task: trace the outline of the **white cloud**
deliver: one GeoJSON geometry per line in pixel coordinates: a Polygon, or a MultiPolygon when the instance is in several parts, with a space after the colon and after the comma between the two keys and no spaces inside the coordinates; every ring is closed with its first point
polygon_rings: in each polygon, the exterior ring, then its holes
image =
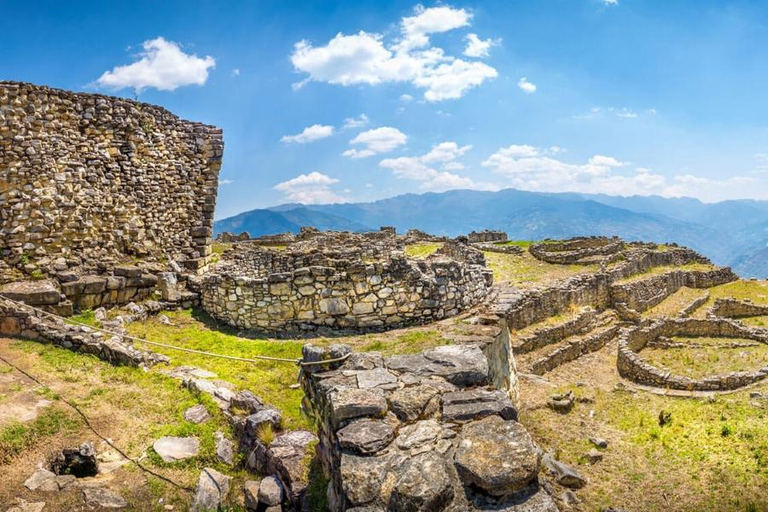
{"type": "Polygon", "coordinates": [[[161,90],[172,91],[179,87],[189,85],[203,85],[207,81],[209,70],[215,67],[215,58],[208,56],[202,58],[184,53],[179,44],[160,37],[146,41],[142,44],[143,50],[139,55],[140,59],[131,64],[116,67],[109,71],[104,72],[97,81],[98,85],[114,89],[132,88],[139,92],[146,88],[152,87],[161,90]]]}
{"type": "Polygon", "coordinates": [[[223,179],[219,180],[219,186],[228,185],[234,182],[233,181],[229,179],[223,179]]]}
{"type": "Polygon", "coordinates": [[[345,118],[343,122],[343,129],[350,129],[362,127],[368,125],[369,119],[366,114],[362,113],[356,118],[345,118]]]}
{"type": "Polygon", "coordinates": [[[350,35],[339,33],[324,46],[315,46],[305,40],[296,43],[291,58],[295,70],[308,73],[308,77],[294,85],[294,89],[299,89],[310,80],[346,86],[359,84],[376,85],[384,83],[408,82],[418,88],[425,89],[424,98],[428,101],[439,101],[459,98],[469,90],[498,75],[495,69],[481,62],[468,62],[446,54],[442,48],[430,46],[429,34],[449,31],[468,25],[471,15],[465,10],[444,6],[429,8],[417,7],[414,15],[400,20],[401,38],[393,43],[385,44],[383,36],[363,31],[350,35]]]}
{"type": "Polygon", "coordinates": [[[239,68],[234,68],[231,73],[231,76],[235,77],[240,76],[241,72],[239,68]]]}
{"type": "Polygon", "coordinates": [[[414,99],[413,96],[412,96],[408,94],[402,94],[399,98],[402,102],[406,103],[410,102],[414,99]]]}
{"type": "Polygon", "coordinates": [[[487,183],[475,183],[472,179],[450,172],[464,169],[463,163],[454,161],[470,150],[471,146],[460,146],[454,142],[444,142],[433,146],[429,153],[416,157],[405,157],[385,159],[380,162],[378,166],[390,170],[398,178],[420,182],[420,189],[427,191],[442,191],[461,188],[466,189],[497,190],[497,187],[487,183]],[[438,163],[441,170],[436,169],[438,163]]]}
{"type": "Polygon", "coordinates": [[[408,137],[398,129],[391,127],[381,127],[360,133],[349,142],[353,145],[362,145],[365,149],[351,149],[344,152],[343,155],[352,158],[362,158],[372,156],[376,154],[392,151],[397,147],[406,143],[408,137]]]}
{"type": "Polygon", "coordinates": [[[707,200],[722,199],[728,197],[744,197],[757,180],[753,178],[740,176],[722,180],[705,178],[687,174],[668,177],[641,167],[634,167],[613,157],[602,155],[595,155],[582,164],[565,162],[547,155],[552,154],[551,150],[545,151],[528,146],[514,145],[499,149],[481,164],[507,179],[505,185],[525,190],[548,192],[566,192],[599,193],[615,195],[647,195],[656,194],[668,197],[692,196],[707,200]]]}
{"type": "Polygon", "coordinates": [[[632,108],[624,107],[619,108],[615,107],[593,107],[585,114],[570,116],[574,119],[583,120],[603,119],[607,117],[613,116],[625,119],[633,119],[638,118],[641,114],[645,114],[649,116],[653,116],[657,114],[656,110],[652,108],[639,113],[632,108]]]}
{"type": "Polygon", "coordinates": [[[479,38],[477,34],[471,33],[466,36],[467,45],[463,53],[465,56],[477,58],[485,58],[489,56],[491,47],[499,45],[501,43],[501,39],[491,39],[483,40],[479,38]]]}
{"type": "Polygon", "coordinates": [[[529,94],[535,93],[537,90],[537,86],[534,84],[528,81],[527,77],[522,77],[517,84],[520,89],[526,93],[529,94]]]}
{"type": "Polygon", "coordinates": [[[310,204],[333,203],[342,202],[344,198],[332,191],[330,186],[339,183],[339,180],[315,171],[308,174],[302,174],[292,179],[280,183],[274,186],[274,189],[284,193],[285,197],[289,201],[304,204],[310,204]]]}
{"type": "Polygon", "coordinates": [[[617,5],[619,4],[619,0],[602,0],[603,4],[606,5],[617,5]]]}
{"type": "Polygon", "coordinates": [[[334,130],[333,126],[315,124],[304,129],[300,134],[283,136],[280,140],[285,143],[296,143],[303,144],[326,138],[333,135],[334,130]]]}

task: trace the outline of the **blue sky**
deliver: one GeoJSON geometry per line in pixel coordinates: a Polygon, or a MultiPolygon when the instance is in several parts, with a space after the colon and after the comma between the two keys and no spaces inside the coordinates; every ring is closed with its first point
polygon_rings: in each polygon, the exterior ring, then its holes
{"type": "Polygon", "coordinates": [[[707,201],[746,197],[768,199],[768,5],[760,1],[545,0],[426,3],[395,1],[306,2],[270,1],[248,2],[23,2],[2,0],[0,77],[69,89],[122,95],[161,105],[182,117],[223,127],[226,145],[217,210],[218,219],[246,210],[288,202],[368,201],[407,192],[439,191],[454,188],[496,189],[510,187],[536,190],[696,196],[707,201]]]}

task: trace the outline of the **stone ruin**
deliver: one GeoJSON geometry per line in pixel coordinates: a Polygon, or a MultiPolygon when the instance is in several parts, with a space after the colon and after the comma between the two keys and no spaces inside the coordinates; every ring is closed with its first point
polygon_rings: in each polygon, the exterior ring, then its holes
{"type": "Polygon", "coordinates": [[[202,305],[211,315],[236,327],[274,332],[352,329],[367,330],[428,323],[454,315],[481,302],[488,294],[492,284],[492,273],[486,268],[482,252],[462,243],[447,243],[435,254],[423,259],[407,258],[403,242],[389,229],[371,233],[321,233],[304,228],[295,242],[282,251],[266,249],[255,243],[241,243],[227,251],[201,282],[202,305]]]}
{"type": "Polygon", "coordinates": [[[219,170],[223,153],[222,131],[218,128],[182,120],[160,107],[114,97],[70,92],[31,84],[2,81],[0,85],[0,203],[6,205],[0,212],[0,283],[25,278],[51,276],[65,269],[82,268],[85,274],[137,257],[153,257],[158,260],[172,259],[192,270],[203,267],[209,255],[219,170]]]}
{"type": "Polygon", "coordinates": [[[504,242],[508,240],[508,234],[502,231],[492,230],[484,230],[479,232],[474,231],[470,232],[467,236],[469,243],[483,243],[504,242]]]}
{"type": "Polygon", "coordinates": [[[216,237],[216,241],[222,243],[234,243],[248,240],[252,239],[250,235],[247,231],[244,231],[239,234],[235,234],[227,232],[222,232],[216,237]]]}
{"type": "Polygon", "coordinates": [[[617,237],[579,237],[568,240],[560,241],[546,240],[542,242],[532,244],[529,250],[532,255],[538,259],[552,264],[592,264],[610,261],[608,257],[620,254],[626,248],[626,243],[617,237]]]}

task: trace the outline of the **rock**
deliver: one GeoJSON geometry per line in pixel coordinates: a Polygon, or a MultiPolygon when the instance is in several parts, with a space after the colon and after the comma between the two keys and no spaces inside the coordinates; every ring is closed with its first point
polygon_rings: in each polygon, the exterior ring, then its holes
{"type": "Polygon", "coordinates": [[[432,376],[441,376],[453,384],[464,387],[468,386],[488,384],[488,363],[487,359],[479,347],[471,345],[447,345],[428,350],[421,354],[391,356],[386,359],[386,365],[389,369],[402,373],[411,373],[425,377],[432,376]]]}
{"type": "Polygon", "coordinates": [[[53,472],[58,475],[73,475],[78,478],[90,476],[95,476],[99,471],[99,464],[96,459],[96,453],[91,443],[83,443],[80,448],[72,449],[65,449],[61,451],[51,465],[53,472]]]}
{"type": "Polygon", "coordinates": [[[23,499],[17,498],[15,506],[7,510],[7,512],[42,512],[46,504],[45,502],[27,502],[23,499]]]}
{"type": "Polygon", "coordinates": [[[428,443],[435,441],[443,430],[438,422],[434,420],[423,420],[414,424],[405,426],[400,429],[396,442],[397,447],[401,449],[408,450],[414,448],[418,448],[428,443]]]}
{"type": "Polygon", "coordinates": [[[390,469],[391,456],[361,456],[343,453],[341,457],[340,469],[343,491],[351,506],[364,505],[371,502],[378,496],[387,474],[390,469]]]}
{"type": "Polygon", "coordinates": [[[397,378],[387,370],[383,368],[375,368],[375,369],[360,371],[357,374],[358,387],[361,389],[369,389],[388,385],[397,382],[397,378]]]}
{"type": "Polygon", "coordinates": [[[389,445],[394,438],[395,433],[393,427],[387,423],[377,420],[363,419],[352,423],[341,429],[336,434],[341,448],[363,454],[371,454],[379,451],[389,445]]]}
{"type": "Polygon", "coordinates": [[[248,414],[252,414],[262,410],[265,407],[263,401],[248,390],[244,390],[235,394],[231,401],[232,407],[244,411],[248,414]]]}
{"type": "Polygon", "coordinates": [[[573,507],[579,504],[581,501],[572,491],[566,490],[561,493],[558,497],[561,502],[568,507],[573,507]]]}
{"type": "Polygon", "coordinates": [[[258,508],[259,504],[258,495],[260,485],[259,481],[250,480],[245,482],[244,486],[244,490],[245,502],[246,509],[254,511],[258,508]]]}
{"type": "Polygon", "coordinates": [[[20,281],[7,284],[0,288],[0,293],[6,297],[16,301],[20,301],[32,306],[47,305],[57,305],[61,299],[61,295],[52,281],[45,280],[39,281],[20,281]]]}
{"type": "Polygon", "coordinates": [[[596,437],[590,437],[589,440],[592,444],[598,448],[604,449],[608,447],[608,441],[602,438],[596,437]]]}
{"type": "Polygon", "coordinates": [[[583,487],[587,482],[574,468],[562,462],[556,460],[547,452],[542,458],[542,463],[546,468],[548,473],[552,475],[557,483],[565,487],[577,489],[583,487]]]}
{"type": "Polygon", "coordinates": [[[584,455],[584,459],[588,461],[590,464],[594,464],[603,460],[603,453],[593,447],[589,452],[584,455]]]}
{"type": "Polygon", "coordinates": [[[563,394],[556,394],[551,396],[547,402],[547,406],[554,411],[562,414],[566,414],[571,411],[575,402],[573,394],[571,391],[563,394]]]}
{"type": "Polygon", "coordinates": [[[444,459],[432,452],[426,452],[409,459],[398,471],[399,474],[390,498],[389,509],[401,512],[435,512],[444,510],[454,497],[454,492],[444,459]]]}
{"type": "Polygon", "coordinates": [[[394,391],[389,397],[389,404],[390,408],[401,421],[411,422],[431,416],[439,413],[439,408],[440,392],[454,391],[456,387],[448,383],[425,383],[420,385],[405,388],[394,391]]]}
{"type": "Polygon", "coordinates": [[[218,510],[227,496],[229,492],[231,477],[224,475],[213,469],[209,468],[204,468],[201,473],[195,491],[190,510],[193,512],[206,512],[212,510],[218,510]]]}
{"type": "Polygon", "coordinates": [[[523,426],[514,421],[506,421],[497,416],[491,416],[465,425],[460,435],[454,459],[461,480],[467,485],[474,485],[497,497],[524,489],[537,477],[539,466],[537,451],[529,435],[523,426]]]}
{"type": "Polygon", "coordinates": [[[52,472],[42,468],[38,468],[33,473],[24,483],[24,486],[31,491],[41,490],[39,491],[51,492],[58,491],[59,487],[56,481],[56,475],[52,472]]]}
{"type": "Polygon", "coordinates": [[[284,490],[282,484],[279,479],[274,476],[263,478],[260,484],[258,492],[258,501],[268,506],[276,506],[281,504],[284,498],[284,490]]]}
{"type": "Polygon", "coordinates": [[[199,451],[199,439],[188,437],[184,438],[176,437],[164,437],[153,443],[153,448],[160,456],[164,462],[173,462],[186,459],[197,455],[199,451]]]}
{"type": "Polygon", "coordinates": [[[262,426],[266,424],[270,425],[273,430],[278,430],[281,428],[282,418],[280,411],[273,409],[265,409],[246,417],[246,430],[251,436],[258,437],[260,429],[265,428],[262,426]]]}
{"type": "Polygon", "coordinates": [[[165,325],[173,326],[174,324],[167,315],[161,314],[157,316],[158,323],[159,322],[165,325]]]}
{"type": "Polygon", "coordinates": [[[86,505],[90,507],[113,508],[117,509],[126,507],[129,504],[121,496],[107,489],[98,487],[86,488],[82,490],[86,505]]]}
{"type": "Polygon", "coordinates": [[[287,497],[290,501],[296,503],[304,493],[309,483],[309,476],[307,463],[311,456],[310,450],[318,441],[317,436],[308,431],[295,430],[278,435],[269,447],[270,457],[270,466],[279,477],[284,486],[287,497]]]}
{"type": "Polygon", "coordinates": [[[233,442],[226,438],[222,432],[216,432],[216,453],[217,459],[223,463],[231,466],[233,464],[234,456],[233,442]]]}
{"type": "Polygon", "coordinates": [[[100,322],[101,322],[107,319],[107,313],[105,308],[101,307],[94,310],[94,318],[100,322]]]}
{"type": "Polygon", "coordinates": [[[195,424],[199,424],[205,422],[211,417],[206,408],[203,404],[199,404],[189,408],[185,411],[183,415],[185,420],[195,424]]]}
{"type": "Polygon", "coordinates": [[[382,393],[373,390],[341,389],[332,393],[330,396],[332,412],[332,418],[335,425],[340,425],[342,421],[368,416],[381,417],[387,412],[387,403],[382,393]]]}
{"type": "Polygon", "coordinates": [[[468,390],[463,390],[442,395],[443,413],[443,420],[462,422],[485,417],[490,415],[497,414],[505,419],[517,420],[517,412],[505,391],[479,388],[468,390]]]}

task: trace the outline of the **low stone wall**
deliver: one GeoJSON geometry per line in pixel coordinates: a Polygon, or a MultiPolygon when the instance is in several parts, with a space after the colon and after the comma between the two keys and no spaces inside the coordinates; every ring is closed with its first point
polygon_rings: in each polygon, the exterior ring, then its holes
{"type": "Polygon", "coordinates": [[[616,283],[611,286],[610,292],[612,301],[626,304],[629,308],[639,312],[643,312],[658,304],[682,287],[697,288],[709,288],[737,280],[738,276],[732,272],[730,268],[720,268],[708,271],[675,270],[645,279],[627,283],[616,283]]]}
{"type": "MultiPolygon", "coordinates": [[[[517,410],[505,391],[489,388],[491,380],[488,362],[478,346],[459,345],[438,347],[419,354],[384,357],[376,353],[354,354],[344,362],[303,376],[302,383],[306,396],[305,403],[319,426],[317,452],[328,481],[329,508],[334,511],[355,510],[431,511],[522,510],[557,512],[557,507],[538,482],[539,458],[532,439],[517,419],[517,410]]],[[[318,361],[331,358],[335,352],[306,345],[305,360],[318,361]]]]}
{"type": "Polygon", "coordinates": [[[272,235],[264,235],[253,239],[253,242],[259,245],[264,246],[279,246],[288,245],[296,242],[296,236],[290,232],[278,234],[272,235]]]}
{"type": "Polygon", "coordinates": [[[474,231],[470,232],[467,236],[469,243],[482,243],[503,242],[508,240],[508,236],[505,232],[494,230],[484,230],[479,232],[474,231]]]}
{"type": "Polygon", "coordinates": [[[642,358],[641,351],[649,344],[661,338],[669,338],[674,336],[739,338],[753,340],[763,343],[768,343],[768,331],[750,327],[729,319],[663,319],[651,325],[624,330],[620,336],[617,363],[620,376],[639,384],[660,388],[694,391],[723,391],[737,389],[765,379],[768,374],[768,365],[755,371],[734,372],[698,379],[673,374],[667,370],[654,366],[642,358]]]}
{"type": "MultiPolygon", "coordinates": [[[[575,264],[584,263],[586,259],[598,256],[609,256],[624,250],[626,246],[625,242],[617,237],[610,238],[602,237],[585,237],[561,241],[548,241],[532,244],[529,249],[530,253],[536,258],[549,263],[560,264],[575,264]]],[[[594,263],[590,259],[589,263],[594,263]]]]}
{"type": "Polygon", "coordinates": [[[215,241],[222,243],[232,243],[237,242],[246,241],[251,239],[250,234],[246,231],[244,231],[239,234],[236,234],[228,232],[223,232],[218,234],[215,241]]]}
{"type": "Polygon", "coordinates": [[[534,361],[531,365],[531,372],[536,375],[542,375],[564,364],[575,360],[586,354],[600,350],[618,334],[619,330],[619,326],[610,326],[580,338],[571,340],[566,344],[546,356],[534,361]]]}
{"type": "Polygon", "coordinates": [[[445,242],[441,247],[437,249],[436,254],[446,256],[455,260],[473,265],[485,266],[486,262],[485,257],[481,251],[465,243],[458,241],[445,242]]]}
{"type": "Polygon", "coordinates": [[[557,343],[570,336],[581,333],[587,332],[594,327],[596,318],[596,312],[591,308],[587,307],[574,318],[570,320],[553,326],[540,328],[535,331],[531,334],[520,338],[514,337],[512,343],[512,349],[517,354],[522,354],[534,351],[549,345],[557,343]]]}
{"type": "Polygon", "coordinates": [[[682,318],[686,318],[689,317],[709,300],[710,294],[707,289],[703,295],[695,299],[681,310],[678,316],[682,318]]]}
{"type": "Polygon", "coordinates": [[[108,337],[101,333],[86,327],[67,324],[31,310],[0,297],[0,335],[15,337],[49,343],[72,350],[88,354],[93,354],[102,359],[114,364],[137,366],[150,366],[159,362],[168,362],[168,357],[150,352],[136,349],[128,342],[123,341],[119,336],[108,337]]]}
{"type": "Polygon", "coordinates": [[[482,251],[521,256],[524,252],[522,248],[518,246],[512,245],[492,243],[476,243],[472,246],[482,251]]]}
{"type": "Polygon", "coordinates": [[[768,316],[768,306],[755,304],[749,301],[730,298],[717,298],[708,313],[718,317],[733,318],[760,316],[768,316]]]}
{"type": "Polygon", "coordinates": [[[202,284],[202,306],[213,316],[239,328],[280,332],[288,330],[310,331],[321,328],[340,329],[375,329],[431,322],[454,315],[482,301],[488,293],[492,284],[492,272],[478,265],[470,265],[446,258],[432,257],[422,260],[409,260],[402,256],[395,255],[386,261],[369,263],[334,260],[335,267],[321,266],[297,266],[293,271],[267,274],[263,277],[242,277],[235,272],[207,275],[202,284]]]}

